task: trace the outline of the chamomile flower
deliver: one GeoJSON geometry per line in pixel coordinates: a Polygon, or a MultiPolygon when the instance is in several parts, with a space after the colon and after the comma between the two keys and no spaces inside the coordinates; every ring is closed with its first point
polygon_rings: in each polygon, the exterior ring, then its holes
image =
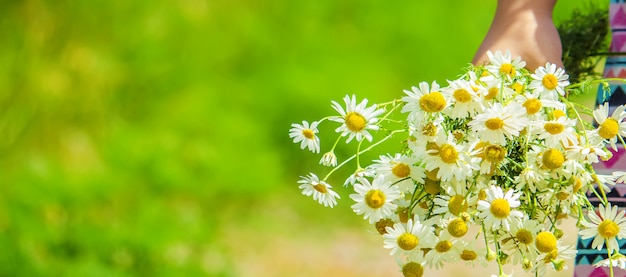
{"type": "Polygon", "coordinates": [[[478,200],[478,209],[480,212],[479,217],[484,219],[485,226],[489,227],[492,230],[496,230],[500,228],[509,231],[512,223],[515,223],[523,217],[523,213],[514,209],[520,206],[520,202],[519,200],[520,194],[516,193],[511,189],[504,193],[501,187],[495,186],[491,186],[491,188],[486,191],[487,195],[485,200],[478,200]]]}
{"type": "Polygon", "coordinates": [[[604,144],[602,139],[596,132],[590,131],[586,131],[586,135],[578,137],[579,143],[567,147],[566,152],[566,158],[569,160],[574,160],[579,162],[598,163],[601,159],[605,160],[605,159],[609,158],[609,152],[604,148],[604,144]]]}
{"type": "Polygon", "coordinates": [[[394,224],[393,228],[387,227],[387,234],[383,234],[384,240],[384,248],[391,249],[390,255],[400,255],[405,254],[411,257],[419,256],[422,252],[421,248],[429,248],[433,246],[436,239],[433,228],[429,226],[424,225],[420,222],[409,219],[407,223],[398,223],[394,224]]]}
{"type": "Polygon", "coordinates": [[[292,138],[294,143],[301,143],[300,147],[303,149],[307,148],[311,151],[315,153],[320,153],[320,141],[316,134],[319,132],[317,128],[319,122],[313,122],[309,125],[308,121],[302,121],[302,124],[295,123],[291,125],[292,127],[289,131],[289,137],[292,138]]]}
{"type": "Polygon", "coordinates": [[[337,158],[333,151],[329,151],[324,154],[323,155],[319,163],[322,165],[330,167],[334,167],[337,166],[337,158]]]}
{"type": "Polygon", "coordinates": [[[426,113],[438,113],[444,110],[449,104],[449,102],[444,94],[440,91],[440,87],[437,82],[433,82],[430,86],[425,82],[421,82],[418,87],[412,86],[411,91],[405,90],[404,91],[407,96],[401,97],[405,104],[402,109],[402,112],[409,112],[409,118],[419,121],[423,119],[426,113]]]}
{"type": "Polygon", "coordinates": [[[505,161],[506,153],[508,152],[506,148],[502,146],[497,144],[483,143],[478,143],[476,147],[478,152],[477,156],[481,159],[480,167],[481,166],[480,174],[487,174],[489,175],[494,174],[495,170],[505,161]]]}
{"type": "Polygon", "coordinates": [[[412,192],[414,187],[414,182],[422,183],[425,176],[423,167],[417,165],[419,160],[415,157],[398,154],[394,156],[386,155],[380,156],[379,160],[374,160],[375,163],[369,167],[376,173],[384,175],[386,180],[396,185],[401,192],[412,192]]]}
{"type": "Polygon", "coordinates": [[[546,108],[550,108],[563,110],[565,108],[563,104],[557,101],[546,99],[540,98],[539,92],[535,91],[529,91],[515,96],[514,102],[523,107],[525,110],[527,117],[532,120],[536,120],[542,117],[546,108]]]}
{"type": "Polygon", "coordinates": [[[564,96],[565,92],[564,88],[569,85],[568,76],[562,68],[559,68],[554,64],[547,62],[545,66],[541,66],[535,70],[535,73],[531,75],[533,79],[529,87],[534,90],[540,93],[541,97],[551,100],[558,100],[558,96],[564,96]]]}
{"type": "Polygon", "coordinates": [[[626,218],[624,217],[625,211],[618,211],[618,206],[613,206],[609,203],[606,207],[601,204],[598,209],[599,215],[597,215],[595,211],[591,210],[587,213],[588,218],[591,222],[587,221],[583,221],[582,224],[586,228],[579,231],[579,232],[583,239],[595,238],[593,239],[591,247],[601,250],[606,243],[608,251],[617,252],[620,248],[617,239],[621,239],[626,237],[626,218]]]}
{"type": "Polygon", "coordinates": [[[599,267],[615,267],[619,268],[623,270],[626,270],[626,256],[620,253],[616,253],[618,254],[613,254],[611,258],[609,260],[609,258],[599,261],[594,264],[594,267],[598,268],[599,267]]]}
{"type": "Polygon", "coordinates": [[[329,119],[343,124],[334,131],[341,133],[342,136],[348,136],[346,143],[355,138],[358,142],[364,138],[371,142],[373,138],[368,130],[376,131],[380,129],[377,124],[378,120],[377,116],[381,115],[385,111],[382,109],[377,109],[377,105],[374,105],[367,107],[368,100],[366,98],[357,104],[356,97],[354,94],[351,98],[347,95],[343,98],[346,105],[346,110],[338,103],[332,100],[332,107],[342,116],[334,116],[329,119]]]}
{"type": "Polygon", "coordinates": [[[536,124],[541,127],[534,129],[537,134],[539,139],[543,139],[547,147],[567,147],[575,144],[578,140],[575,131],[574,127],[576,124],[576,120],[570,119],[564,116],[562,116],[554,120],[540,121],[536,124]]]}
{"type": "Polygon", "coordinates": [[[619,137],[626,137],[626,121],[623,120],[626,119],[625,105],[623,105],[616,108],[610,117],[608,116],[609,112],[608,102],[605,102],[604,105],[600,105],[593,113],[594,118],[599,126],[596,130],[599,136],[605,140],[609,142],[613,150],[617,151],[616,143],[619,137]]]}
{"type": "Polygon", "coordinates": [[[492,107],[487,108],[483,113],[477,115],[469,124],[469,125],[477,134],[480,140],[501,145],[506,145],[506,138],[512,139],[513,137],[518,136],[520,132],[527,124],[527,119],[524,115],[524,109],[513,104],[507,106],[503,106],[499,103],[495,103],[492,107]]]}
{"type": "Polygon", "coordinates": [[[503,76],[509,79],[515,77],[519,74],[519,70],[526,66],[526,62],[521,60],[521,57],[519,56],[513,59],[509,50],[507,50],[503,53],[500,51],[496,51],[495,54],[490,51],[487,52],[490,64],[485,67],[489,72],[496,76],[503,76]]]}
{"type": "Polygon", "coordinates": [[[363,214],[365,219],[369,219],[369,223],[372,224],[385,217],[387,217],[393,214],[397,207],[393,202],[401,196],[400,192],[396,186],[392,186],[391,182],[385,181],[385,176],[378,174],[380,175],[375,176],[372,182],[365,178],[358,178],[358,181],[353,186],[356,193],[349,196],[357,203],[351,206],[354,212],[359,215],[363,214]]]}
{"type": "Polygon", "coordinates": [[[573,245],[565,245],[557,241],[557,245],[553,251],[543,253],[537,257],[536,262],[535,261],[536,266],[534,272],[538,273],[538,276],[545,276],[545,270],[549,267],[556,271],[562,271],[568,269],[567,263],[566,261],[574,259],[576,255],[577,251],[573,245]]]}
{"type": "Polygon", "coordinates": [[[436,238],[436,241],[434,245],[431,250],[426,253],[425,258],[428,264],[437,269],[443,268],[444,263],[451,263],[457,261],[461,252],[461,245],[459,244],[459,240],[451,236],[446,230],[442,230],[436,238]]]}
{"type": "Polygon", "coordinates": [[[436,179],[437,178],[444,182],[454,179],[460,181],[472,174],[473,170],[477,169],[475,158],[470,157],[466,150],[466,146],[455,143],[453,136],[443,137],[445,136],[441,136],[431,145],[432,149],[426,151],[427,155],[424,156],[425,169],[429,171],[437,171],[436,179]]]}
{"type": "Polygon", "coordinates": [[[314,200],[318,201],[321,204],[328,207],[334,207],[337,203],[337,199],[340,199],[340,197],[336,192],[332,190],[332,186],[325,182],[320,180],[315,174],[311,173],[307,176],[301,176],[301,180],[297,182],[301,185],[298,187],[302,190],[302,194],[306,196],[312,196],[314,200]]]}
{"type": "Polygon", "coordinates": [[[514,264],[522,263],[524,259],[533,260],[537,257],[537,250],[535,246],[535,235],[541,231],[541,227],[537,221],[526,218],[526,217],[512,225],[511,229],[510,238],[504,244],[502,247],[510,251],[512,260],[514,264]]]}
{"type": "Polygon", "coordinates": [[[624,171],[615,171],[611,174],[614,176],[616,184],[617,183],[626,184],[626,172],[624,171]]]}
{"type": "Polygon", "coordinates": [[[481,97],[483,104],[487,104],[492,103],[500,99],[507,99],[516,93],[514,90],[508,87],[503,85],[501,80],[497,78],[493,78],[493,76],[488,76],[480,79],[486,84],[483,87],[482,85],[476,93],[481,97]]]}
{"type": "Polygon", "coordinates": [[[488,266],[488,262],[486,258],[488,250],[487,248],[476,245],[482,243],[475,240],[461,240],[460,243],[458,255],[459,259],[460,260],[465,262],[465,265],[471,265],[473,268],[477,263],[484,267],[488,266]]]}
{"type": "Polygon", "coordinates": [[[482,105],[478,96],[471,86],[470,81],[462,80],[457,80],[453,81],[449,81],[449,86],[442,89],[447,95],[451,95],[451,107],[445,111],[452,118],[463,118],[474,115],[477,113],[482,111],[482,105]]]}
{"type": "Polygon", "coordinates": [[[449,190],[446,194],[441,194],[436,196],[433,201],[435,205],[435,207],[432,212],[432,213],[437,215],[441,214],[444,218],[457,217],[461,215],[461,213],[468,211],[469,203],[470,202],[467,196],[467,189],[464,184],[466,182],[459,182],[454,180],[450,182],[453,183],[449,190]]]}

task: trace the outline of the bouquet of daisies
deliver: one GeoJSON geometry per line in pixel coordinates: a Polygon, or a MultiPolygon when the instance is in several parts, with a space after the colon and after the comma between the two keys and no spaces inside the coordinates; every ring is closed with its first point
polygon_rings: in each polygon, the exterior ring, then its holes
{"type": "MultiPolygon", "coordinates": [[[[550,62],[533,72],[527,70],[521,58],[512,59],[508,52],[488,53],[491,62],[484,66],[471,66],[457,79],[448,82],[447,86],[424,82],[405,91],[404,97],[386,103],[369,105],[366,99],[359,102],[354,95],[344,97],[345,106],[333,101],[331,106],[339,113],[311,123],[293,124],[289,134],[294,141],[314,153],[320,153],[319,124],[331,121],[337,124],[338,138],[331,150],[322,155],[320,163],[331,168],[323,179],[312,172],[298,180],[302,193],[329,207],[335,206],[340,198],[327,179],[340,168],[356,160],[355,172],[346,177],[345,185],[353,187],[353,211],[367,220],[381,235],[384,247],[399,260],[404,276],[422,276],[425,268],[439,268],[450,263],[478,264],[497,263],[503,276],[503,264],[519,265],[524,270],[543,275],[546,269],[562,270],[576,254],[575,246],[564,243],[559,223],[566,217],[576,217],[582,238],[595,238],[591,247],[606,250],[610,258],[602,263],[607,266],[624,264],[616,239],[626,238],[626,218],[607,200],[606,193],[613,184],[626,181],[625,171],[602,176],[594,171],[593,164],[611,158],[618,142],[624,143],[626,135],[626,113],[623,105],[610,114],[606,104],[592,111],[567,99],[567,94],[581,88],[583,84],[570,84],[565,71],[550,62]],[[394,137],[405,139],[399,153],[384,154],[366,165],[358,157],[394,137]],[[357,153],[340,161],[334,153],[335,146],[344,136],[347,143],[357,141],[357,153]],[[588,196],[598,197],[604,203],[598,207],[591,206],[588,196]],[[583,120],[584,113],[594,118],[595,124],[583,120]],[[391,117],[398,113],[405,116],[399,123],[391,117]],[[380,139],[374,140],[373,132],[383,133],[380,139]]],[[[597,80],[607,89],[607,80],[597,80]]]]}

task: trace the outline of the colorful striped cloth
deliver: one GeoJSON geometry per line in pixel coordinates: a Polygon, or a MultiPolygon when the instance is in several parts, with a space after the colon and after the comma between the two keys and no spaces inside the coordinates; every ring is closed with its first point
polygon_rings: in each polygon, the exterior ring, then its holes
{"type": "MultiPolygon", "coordinates": [[[[595,268],[592,264],[607,258],[606,249],[599,251],[595,249],[591,249],[591,243],[593,239],[582,240],[579,235],[577,245],[578,253],[575,260],[574,277],[602,277],[609,276],[609,268],[605,267],[595,268]]],[[[610,52],[626,52],[626,0],[610,0],[609,17],[611,29],[611,41],[610,52]]],[[[599,89],[596,102],[599,105],[609,101],[610,108],[610,114],[619,105],[626,104],[626,86],[622,83],[611,83],[611,89],[610,94],[605,93],[601,88],[599,89]]],[[[604,76],[608,78],[626,78],[626,56],[608,56],[605,65],[604,76]]],[[[614,153],[614,158],[607,162],[601,162],[594,169],[601,174],[610,174],[616,170],[626,171],[626,154],[622,145],[619,145],[621,149],[618,153],[614,153]]],[[[622,184],[617,184],[607,196],[612,203],[626,209],[626,185],[622,184]]],[[[620,253],[626,255],[626,239],[619,241],[620,249],[620,253]]],[[[626,276],[626,270],[615,269],[614,276],[618,277],[622,277],[626,276]]],[[[591,202],[596,206],[600,204],[599,200],[590,197],[591,202]]]]}

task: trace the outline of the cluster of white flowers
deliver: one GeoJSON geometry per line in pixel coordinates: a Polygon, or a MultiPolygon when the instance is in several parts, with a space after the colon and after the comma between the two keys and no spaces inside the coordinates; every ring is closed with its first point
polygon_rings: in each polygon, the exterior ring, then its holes
{"type": "MultiPolygon", "coordinates": [[[[344,97],[345,107],[334,101],[331,106],[341,115],[328,117],[312,123],[293,124],[289,135],[304,148],[319,154],[318,124],[327,119],[341,124],[336,130],[340,135],[331,150],[322,155],[320,163],[333,168],[322,180],[312,173],[298,181],[304,194],[329,207],[336,205],[339,196],[326,181],[338,169],[357,157],[356,170],[344,182],[354,188],[352,209],[371,223],[382,236],[384,245],[400,262],[404,276],[422,276],[425,267],[440,268],[447,263],[486,264],[492,260],[499,265],[501,276],[503,264],[521,265],[524,270],[543,274],[546,268],[562,270],[576,254],[575,246],[564,244],[563,232],[559,227],[561,219],[571,216],[578,220],[583,238],[595,238],[591,247],[608,250],[609,256],[619,257],[617,239],[626,238],[626,217],[608,202],[605,193],[614,183],[626,181],[625,171],[602,176],[594,171],[592,164],[610,159],[618,141],[624,142],[626,135],[626,113],[621,105],[610,116],[607,104],[592,111],[567,100],[566,93],[578,87],[570,84],[564,70],[549,63],[530,73],[521,58],[512,59],[509,52],[488,53],[491,62],[485,66],[470,66],[462,76],[443,87],[436,83],[422,83],[405,91],[405,97],[387,103],[368,106],[367,99],[358,103],[355,96],[344,97]],[[407,143],[399,153],[382,155],[363,168],[358,156],[401,132],[407,143]],[[333,150],[342,137],[359,142],[358,153],[339,162],[333,150]],[[393,129],[386,126],[398,112],[405,117],[401,128],[393,129]],[[586,197],[591,193],[602,199],[604,204],[594,208],[586,197]],[[385,129],[385,136],[375,141],[371,132],[385,129]],[[593,116],[595,124],[583,121],[581,114],[593,116]],[[366,139],[369,147],[361,147],[366,139]]],[[[613,266],[626,264],[609,260],[599,266],[613,266]]]]}

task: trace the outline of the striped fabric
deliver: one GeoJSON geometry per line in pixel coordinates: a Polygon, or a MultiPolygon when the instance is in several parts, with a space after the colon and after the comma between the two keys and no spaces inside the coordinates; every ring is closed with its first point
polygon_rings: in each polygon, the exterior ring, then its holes
{"type": "MultiPolygon", "coordinates": [[[[607,258],[606,250],[598,251],[591,248],[592,239],[583,240],[578,236],[577,248],[578,252],[575,260],[574,277],[602,277],[609,276],[609,268],[596,268],[592,265],[599,261],[607,258]]],[[[610,52],[626,52],[626,0],[610,0],[609,15],[611,30],[611,40],[610,52]]],[[[626,104],[626,86],[622,83],[612,83],[610,93],[605,93],[599,88],[596,103],[599,105],[609,101],[611,114],[617,105],[626,104]]],[[[604,75],[606,78],[626,78],[626,56],[609,56],[606,61],[604,75]]],[[[595,168],[598,173],[603,174],[609,174],[617,170],[626,171],[626,154],[622,145],[620,145],[620,150],[610,161],[598,164],[595,168]]],[[[612,203],[621,207],[626,207],[626,185],[622,184],[617,184],[607,196],[612,203]]],[[[619,240],[620,252],[626,255],[626,240],[619,240]]],[[[615,277],[626,277],[626,271],[615,268],[615,277]]],[[[600,203],[598,199],[590,198],[591,202],[596,206],[600,203]]]]}

